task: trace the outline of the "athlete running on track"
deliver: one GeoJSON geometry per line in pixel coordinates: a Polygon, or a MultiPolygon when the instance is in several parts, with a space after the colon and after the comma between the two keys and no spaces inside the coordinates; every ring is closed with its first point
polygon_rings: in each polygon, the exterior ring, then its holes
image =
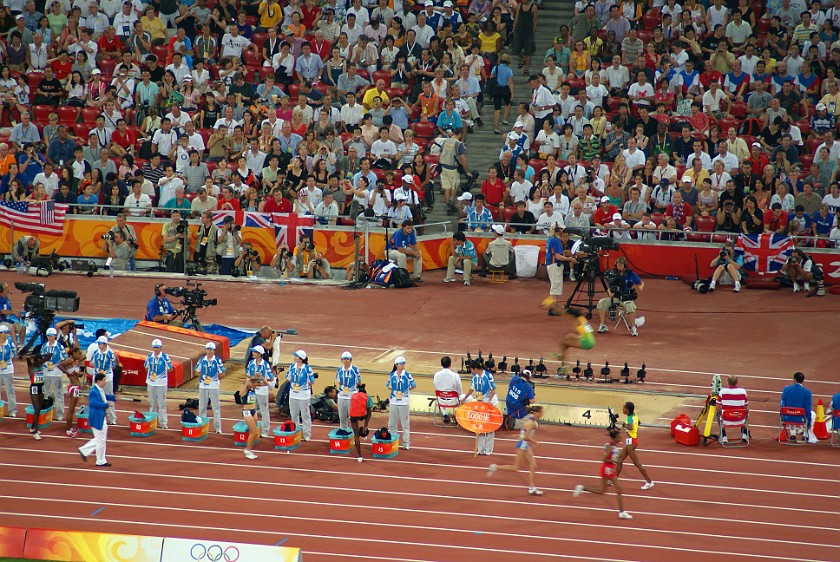
{"type": "Polygon", "coordinates": [[[637,437],[639,422],[639,418],[634,414],[635,406],[633,402],[626,402],[623,408],[623,412],[627,417],[623,425],[627,436],[625,440],[625,444],[618,461],[617,472],[620,476],[625,458],[629,456],[634,464],[646,481],[642,486],[642,490],[647,490],[654,487],[654,483],[649,476],[644,466],[639,459],[636,451],[638,444],[637,437]]]}
{"type": "Polygon", "coordinates": [[[560,362],[560,368],[557,375],[566,375],[565,355],[568,349],[573,347],[588,350],[593,348],[595,344],[595,340],[594,331],[588,321],[584,312],[580,309],[572,307],[567,308],[563,311],[557,310],[561,307],[556,304],[550,308],[555,312],[564,315],[571,320],[574,327],[574,331],[566,334],[559,342],[559,346],[560,352],[554,355],[560,362]]]}
{"type": "Polygon", "coordinates": [[[534,436],[539,426],[538,421],[542,417],[543,411],[543,407],[538,405],[528,407],[528,413],[522,421],[522,427],[515,447],[516,451],[516,457],[513,465],[505,465],[499,466],[495,464],[490,465],[488,471],[488,476],[492,476],[497,470],[514,472],[518,472],[522,464],[527,462],[529,473],[529,488],[528,493],[531,495],[540,496],[544,493],[535,486],[535,473],[537,466],[536,460],[533,453],[533,448],[537,443],[534,438],[534,436]]]}
{"type": "Polygon", "coordinates": [[[622,450],[620,447],[621,439],[621,432],[617,429],[609,430],[610,442],[605,444],[600,471],[601,481],[599,487],[591,487],[580,484],[574,487],[573,497],[578,497],[583,491],[603,495],[610,484],[615,489],[619,511],[619,517],[623,519],[633,519],[632,515],[625,511],[623,503],[622,489],[618,481],[618,472],[616,466],[622,450]]]}

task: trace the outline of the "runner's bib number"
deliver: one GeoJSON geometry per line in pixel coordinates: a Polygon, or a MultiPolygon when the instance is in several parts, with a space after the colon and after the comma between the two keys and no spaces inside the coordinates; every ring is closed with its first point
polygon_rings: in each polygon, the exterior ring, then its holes
{"type": "Polygon", "coordinates": [[[629,436],[626,440],[626,445],[633,445],[633,438],[629,438],[629,436]]]}

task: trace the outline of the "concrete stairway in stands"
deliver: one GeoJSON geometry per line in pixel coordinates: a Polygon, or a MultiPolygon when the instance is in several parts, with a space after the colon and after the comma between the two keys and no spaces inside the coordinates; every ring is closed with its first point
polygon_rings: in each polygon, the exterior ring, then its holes
{"type": "MultiPolygon", "coordinates": [[[[486,178],[487,170],[493,163],[497,162],[505,134],[511,130],[517,111],[518,102],[530,101],[530,87],[522,69],[517,68],[519,57],[513,57],[511,65],[514,72],[514,88],[516,96],[513,100],[509,120],[511,125],[507,126],[499,124],[501,135],[495,135],[493,129],[493,107],[492,100],[486,100],[482,111],[483,127],[476,126],[473,133],[468,135],[466,141],[468,162],[472,170],[477,170],[481,175],[471,191],[478,194],[481,181],[486,178]]],[[[571,18],[573,3],[568,1],[544,0],[539,7],[536,40],[536,50],[531,62],[531,73],[542,71],[542,60],[546,51],[551,47],[553,38],[557,33],[561,24],[567,24],[571,18]]],[[[436,202],[433,212],[428,214],[428,222],[452,221],[449,232],[454,224],[454,217],[446,216],[446,208],[442,201],[442,194],[436,190],[436,202]]],[[[439,227],[432,227],[425,232],[439,231],[439,227]]],[[[510,52],[509,47],[505,47],[503,52],[510,52]]]]}

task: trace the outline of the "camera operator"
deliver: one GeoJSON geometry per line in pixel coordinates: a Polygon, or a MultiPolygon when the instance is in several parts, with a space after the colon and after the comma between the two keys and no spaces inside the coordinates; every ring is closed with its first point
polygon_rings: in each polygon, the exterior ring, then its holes
{"type": "Polygon", "coordinates": [[[16,265],[22,265],[28,267],[34,259],[39,257],[40,251],[40,242],[38,238],[34,236],[21,236],[17,241],[13,249],[13,260],[16,265]]]}
{"type": "Polygon", "coordinates": [[[782,267],[781,272],[789,277],[793,285],[793,292],[800,292],[800,287],[799,282],[804,282],[804,290],[807,292],[812,291],[811,284],[812,280],[817,283],[809,297],[817,293],[818,288],[822,285],[823,275],[821,268],[806,254],[802,250],[797,248],[792,251],[787,261],[782,267]]]}
{"type": "MultiPolygon", "coordinates": [[[[578,263],[571,251],[572,245],[569,239],[569,234],[558,225],[553,228],[552,234],[548,239],[546,245],[546,263],[548,275],[550,282],[549,296],[555,303],[558,297],[562,295],[563,287],[563,276],[566,264],[571,267],[578,263]]],[[[551,314],[550,308],[548,313],[551,314]]]]}
{"type": "Polygon", "coordinates": [[[709,291],[714,291],[718,281],[724,284],[734,283],[734,287],[733,292],[740,292],[741,286],[743,257],[739,254],[735,254],[734,244],[731,240],[727,240],[720,251],[719,255],[712,260],[710,267],[714,269],[711,282],[709,286],[709,291]]]}
{"type": "Polygon", "coordinates": [[[220,258],[219,267],[219,273],[222,275],[232,275],[235,265],[235,263],[241,252],[242,241],[241,234],[241,226],[235,225],[233,217],[227,216],[223,221],[222,225],[218,227],[216,247],[217,254],[220,258]]]}
{"type": "Polygon", "coordinates": [[[105,248],[111,261],[110,266],[111,270],[118,271],[129,271],[129,261],[135,256],[135,249],[125,240],[124,235],[120,230],[115,232],[106,234],[105,244],[105,248]]]}
{"type": "Polygon", "coordinates": [[[241,252],[234,262],[234,276],[240,276],[255,277],[260,270],[261,265],[259,252],[253,250],[250,242],[244,242],[241,248],[241,252]]]}
{"type": "Polygon", "coordinates": [[[185,268],[185,258],[188,254],[190,241],[189,236],[189,231],[187,222],[181,220],[181,212],[177,209],[172,211],[170,222],[164,224],[162,230],[165,253],[166,272],[174,272],[183,273],[185,268]]]}
{"type": "Polygon", "coordinates": [[[165,293],[166,285],[161,283],[155,286],[155,296],[151,299],[147,305],[146,314],[144,318],[147,321],[173,325],[180,325],[181,323],[176,320],[175,310],[165,293]]]}
{"type": "Polygon", "coordinates": [[[272,363],[271,359],[273,354],[273,347],[277,334],[273,331],[271,327],[267,325],[263,325],[253,336],[249,344],[249,348],[252,350],[258,346],[262,346],[264,350],[263,359],[272,363]]]}
{"type": "Polygon", "coordinates": [[[217,241],[219,234],[219,228],[214,224],[212,219],[213,213],[209,210],[205,210],[201,212],[200,223],[197,234],[195,257],[195,261],[198,267],[198,271],[204,274],[213,275],[218,274],[217,251],[217,241]]]}
{"type": "Polygon", "coordinates": [[[332,279],[330,264],[320,251],[315,250],[308,265],[306,277],[312,279],[332,279]]]}
{"type": "MultiPolygon", "coordinates": [[[[69,319],[58,322],[54,326],[58,332],[58,341],[65,349],[69,357],[72,353],[72,350],[79,347],[77,332],[77,326],[74,319],[69,319]]],[[[80,324],[81,330],[84,326],[80,324]]]]}
{"type": "Polygon", "coordinates": [[[288,278],[290,274],[294,276],[295,270],[295,264],[293,254],[288,250],[288,246],[285,244],[281,244],[278,248],[278,253],[275,254],[270,264],[270,267],[280,274],[281,277],[288,278]]]}
{"type": "Polygon", "coordinates": [[[128,262],[128,269],[134,272],[135,268],[134,254],[139,248],[137,242],[137,238],[135,230],[133,226],[127,224],[127,216],[125,212],[120,212],[116,218],[116,224],[109,229],[109,234],[113,234],[117,232],[121,232],[125,241],[133,248],[133,252],[128,262]]]}
{"type": "Polygon", "coordinates": [[[605,323],[606,315],[614,306],[621,305],[624,309],[625,314],[630,327],[631,336],[638,336],[636,320],[636,307],[635,302],[638,292],[644,288],[644,283],[635,272],[627,269],[625,258],[621,257],[616,260],[613,278],[614,282],[611,282],[607,297],[599,300],[597,306],[600,322],[598,333],[608,332],[608,328],[605,323]]]}

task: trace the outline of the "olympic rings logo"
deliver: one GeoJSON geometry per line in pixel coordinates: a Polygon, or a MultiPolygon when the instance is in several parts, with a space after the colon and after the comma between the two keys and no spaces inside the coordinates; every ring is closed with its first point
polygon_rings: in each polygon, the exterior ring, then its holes
{"type": "Polygon", "coordinates": [[[191,560],[196,561],[206,560],[210,562],[216,562],[220,561],[229,562],[238,562],[240,555],[238,548],[234,546],[229,546],[225,548],[219,545],[215,544],[208,546],[200,543],[196,543],[191,547],[190,552],[191,560]]]}

